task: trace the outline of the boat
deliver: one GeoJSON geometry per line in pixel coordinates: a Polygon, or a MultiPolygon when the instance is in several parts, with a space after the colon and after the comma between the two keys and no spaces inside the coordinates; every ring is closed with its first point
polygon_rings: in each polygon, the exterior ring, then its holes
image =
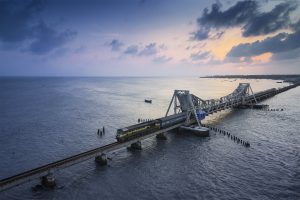
{"type": "Polygon", "coordinates": [[[152,100],[150,99],[145,99],[145,101],[144,99],[145,103],[152,103],[152,100]]]}

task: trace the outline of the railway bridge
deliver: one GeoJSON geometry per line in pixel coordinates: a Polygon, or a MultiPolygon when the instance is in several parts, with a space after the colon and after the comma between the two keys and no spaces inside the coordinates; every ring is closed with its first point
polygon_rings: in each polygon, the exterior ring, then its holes
{"type": "MultiPolygon", "coordinates": [[[[298,84],[291,85],[286,87],[276,89],[274,88],[255,93],[254,94],[249,83],[240,83],[234,91],[228,95],[217,99],[204,100],[192,94],[187,90],[175,90],[170,102],[166,113],[164,117],[157,119],[164,123],[160,128],[132,137],[128,140],[122,142],[118,141],[75,155],[69,157],[61,160],[56,161],[10,177],[0,180],[0,191],[2,191],[21,184],[38,178],[42,178],[42,183],[46,186],[51,186],[55,185],[55,180],[52,176],[55,170],[64,168],[87,160],[93,158],[101,165],[105,165],[107,162],[106,153],[125,147],[131,146],[132,147],[140,146],[140,141],[154,136],[158,136],[158,138],[164,138],[166,132],[177,128],[183,125],[189,125],[193,123],[197,123],[201,126],[200,118],[198,116],[199,111],[206,114],[204,115],[210,115],[219,111],[238,107],[242,105],[253,105],[263,100],[290,89],[298,86],[298,84]],[[178,118],[176,117],[185,115],[184,120],[173,120],[178,118]],[[173,109],[173,113],[171,112],[171,108],[173,109]]],[[[126,130],[142,126],[144,123],[130,126],[125,128],[126,130]]]]}

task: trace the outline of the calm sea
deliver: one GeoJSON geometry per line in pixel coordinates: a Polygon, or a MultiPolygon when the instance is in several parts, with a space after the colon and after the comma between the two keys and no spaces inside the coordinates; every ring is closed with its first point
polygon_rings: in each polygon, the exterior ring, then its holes
{"type": "MultiPolygon", "coordinates": [[[[31,187],[38,184],[38,179],[7,191],[0,193],[0,199],[61,199],[65,200],[82,199],[176,199],[255,199],[259,200],[276,199],[300,199],[300,87],[278,95],[263,102],[272,108],[285,110],[276,112],[257,110],[231,110],[219,112],[207,118],[204,122],[221,128],[251,143],[251,148],[246,148],[219,134],[212,131],[210,137],[202,138],[187,134],[168,133],[168,141],[158,141],[154,138],[142,141],[143,150],[134,152],[121,149],[108,155],[111,159],[108,166],[102,167],[98,166],[91,160],[54,172],[59,187],[54,190],[46,189],[36,192],[31,192],[31,187]]],[[[174,89],[186,89],[203,99],[217,98],[230,93],[236,88],[239,82],[250,82],[253,90],[258,91],[275,87],[283,87],[288,83],[277,83],[273,80],[211,79],[189,78],[32,78],[0,78],[0,179],[88,150],[110,143],[115,141],[116,129],[136,123],[138,118],[158,118],[165,114],[174,89]],[[106,134],[101,137],[97,135],[97,128],[106,127],[106,134]],[[144,103],[144,98],[152,98],[153,104],[144,103]]]]}

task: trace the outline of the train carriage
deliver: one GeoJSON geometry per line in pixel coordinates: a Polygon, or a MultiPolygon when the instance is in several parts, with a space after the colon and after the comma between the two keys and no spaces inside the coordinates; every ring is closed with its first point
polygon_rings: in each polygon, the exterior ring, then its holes
{"type": "Polygon", "coordinates": [[[158,119],[160,122],[161,128],[166,128],[174,125],[185,121],[186,119],[186,113],[184,112],[182,113],[172,115],[162,118],[158,119]]]}
{"type": "Polygon", "coordinates": [[[159,130],[163,128],[166,128],[185,121],[186,117],[186,113],[179,113],[181,114],[176,114],[154,120],[151,121],[138,124],[117,130],[117,133],[116,138],[118,142],[125,142],[154,132],[159,130]]]}

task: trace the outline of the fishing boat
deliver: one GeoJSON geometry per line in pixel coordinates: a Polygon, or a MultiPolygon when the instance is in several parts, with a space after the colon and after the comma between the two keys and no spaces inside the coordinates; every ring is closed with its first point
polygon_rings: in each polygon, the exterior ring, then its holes
{"type": "Polygon", "coordinates": [[[152,100],[150,99],[145,99],[144,102],[147,103],[152,103],[152,100]]]}

